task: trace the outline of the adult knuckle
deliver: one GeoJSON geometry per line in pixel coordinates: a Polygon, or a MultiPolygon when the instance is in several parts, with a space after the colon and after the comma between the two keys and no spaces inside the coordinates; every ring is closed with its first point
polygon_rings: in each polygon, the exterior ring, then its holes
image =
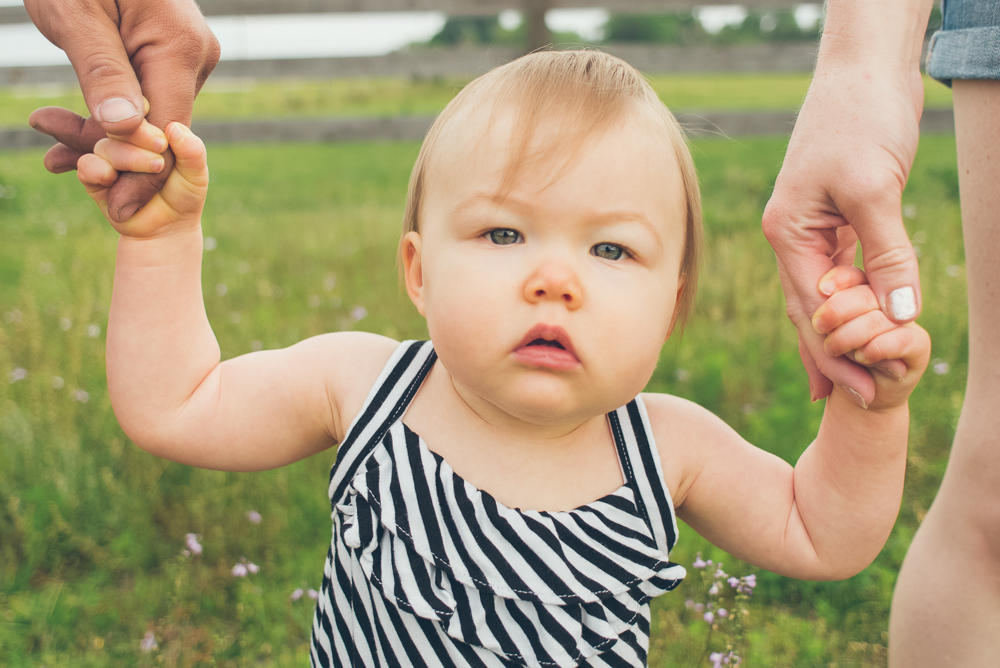
{"type": "Polygon", "coordinates": [[[915,255],[911,246],[907,244],[905,247],[897,245],[892,246],[878,250],[874,250],[866,251],[864,255],[865,270],[870,273],[873,271],[878,272],[905,267],[915,260],[915,255]]]}
{"type": "Polygon", "coordinates": [[[889,170],[881,169],[873,169],[865,171],[855,171],[844,177],[841,188],[842,192],[856,199],[876,206],[882,204],[886,205],[898,202],[901,196],[902,188],[898,178],[889,170]]]}
{"type": "Polygon", "coordinates": [[[762,217],[762,231],[769,242],[773,246],[781,240],[782,233],[790,218],[785,207],[774,198],[772,198],[765,207],[762,217]]]}
{"type": "Polygon", "coordinates": [[[126,68],[120,60],[113,55],[109,53],[99,51],[91,54],[84,59],[80,74],[81,79],[105,80],[110,79],[115,79],[128,73],[126,68]]]}

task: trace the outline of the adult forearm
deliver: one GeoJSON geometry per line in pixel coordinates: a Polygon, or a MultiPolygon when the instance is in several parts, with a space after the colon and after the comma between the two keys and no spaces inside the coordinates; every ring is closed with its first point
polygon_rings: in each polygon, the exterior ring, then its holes
{"type": "Polygon", "coordinates": [[[115,413],[123,429],[141,447],[163,456],[163,442],[176,427],[184,405],[201,382],[220,361],[220,350],[206,315],[201,284],[202,234],[199,224],[164,237],[138,239],[122,236],[119,241],[107,338],[107,367],[109,391],[115,413]]]}
{"type": "Polygon", "coordinates": [[[857,65],[882,69],[911,69],[918,66],[930,11],[933,4],[933,0],[828,0],[817,68],[818,72],[832,66],[857,65]]]}
{"type": "Polygon", "coordinates": [[[902,495],[906,461],[908,410],[905,404],[878,414],[859,410],[843,392],[836,391],[830,396],[817,438],[801,456],[794,469],[794,494],[797,519],[807,535],[818,566],[829,578],[839,579],[854,575],[865,567],[878,555],[895,522],[902,495]]]}

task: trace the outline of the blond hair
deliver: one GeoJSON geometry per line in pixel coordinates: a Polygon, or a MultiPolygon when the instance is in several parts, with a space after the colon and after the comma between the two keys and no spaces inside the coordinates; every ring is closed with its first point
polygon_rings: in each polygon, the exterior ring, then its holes
{"type": "Polygon", "coordinates": [[[557,151],[564,153],[567,167],[588,142],[633,115],[642,115],[656,129],[660,129],[674,149],[684,188],[686,217],[684,244],[680,272],[685,278],[685,288],[676,309],[676,321],[683,326],[692,311],[703,240],[701,200],[695,167],[679,124],[640,73],[621,59],[598,51],[542,51],[527,55],[480,76],[463,89],[445,108],[428,131],[410,177],[402,235],[420,230],[420,213],[428,185],[431,164],[437,155],[437,148],[451,123],[468,110],[483,105],[491,105],[493,115],[506,108],[516,111],[512,139],[512,156],[506,167],[502,188],[509,187],[526,161],[541,156],[531,155],[529,150],[537,127],[544,119],[559,119],[559,138],[543,149],[546,157],[557,151]]]}

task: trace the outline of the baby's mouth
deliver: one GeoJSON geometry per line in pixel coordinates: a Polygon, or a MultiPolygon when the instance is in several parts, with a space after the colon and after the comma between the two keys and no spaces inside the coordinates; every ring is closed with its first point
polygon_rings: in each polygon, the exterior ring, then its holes
{"type": "Polygon", "coordinates": [[[514,356],[527,365],[535,367],[544,367],[556,370],[571,370],[577,368],[580,364],[570,338],[563,328],[558,326],[539,323],[531,329],[513,351],[514,356]]]}
{"type": "Polygon", "coordinates": [[[553,347],[565,350],[565,348],[562,344],[557,341],[553,340],[547,340],[539,338],[534,340],[527,344],[527,346],[542,346],[553,347]]]}

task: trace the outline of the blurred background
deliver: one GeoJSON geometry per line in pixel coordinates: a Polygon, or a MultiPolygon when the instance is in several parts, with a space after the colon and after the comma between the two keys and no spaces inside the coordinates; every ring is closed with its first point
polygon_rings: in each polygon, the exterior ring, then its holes
{"type": "MultiPolygon", "coordinates": [[[[621,56],[640,69],[687,129],[704,195],[708,250],[694,318],[683,335],[668,341],[649,389],[685,396],[715,411],[749,440],[793,463],[816,434],[823,404],[811,404],[770,248],[760,231],[760,220],[806,91],[822,28],[822,6],[773,0],[721,6],[690,0],[558,0],[203,0],[200,4],[222,45],[222,60],[195,104],[194,129],[207,140],[213,180],[205,214],[205,304],[225,358],[283,346],[328,331],[360,329],[399,338],[426,338],[426,327],[397,284],[394,259],[409,172],[433,116],[473,77],[534,48],[599,48],[621,56]]],[[[54,177],[41,167],[50,140],[26,128],[27,117],[37,106],[58,105],[87,113],[66,56],[38,34],[19,3],[0,0],[0,664],[7,666],[180,666],[225,665],[306,666],[313,598],[331,535],[326,483],[334,449],[273,472],[242,474],[198,470],[154,458],[132,445],[118,427],[108,399],[104,369],[104,342],[117,238],[71,173],[54,177]]],[[[708,666],[710,653],[735,648],[747,666],[884,666],[890,596],[901,559],[939,484],[963,397],[967,352],[965,286],[950,91],[927,79],[923,134],[901,211],[920,261],[925,306],[920,321],[934,340],[933,365],[914,394],[907,485],[899,520],[880,558],[860,575],[840,583],[799,582],[759,571],[752,597],[735,600],[735,589],[709,595],[712,571],[690,568],[699,553],[736,577],[756,573],[683,527],[673,559],[689,567],[689,578],[678,590],[654,601],[650,666],[708,666]],[[707,604],[748,613],[705,620],[707,604]]],[[[927,36],[941,20],[935,10],[927,36]]]]}

